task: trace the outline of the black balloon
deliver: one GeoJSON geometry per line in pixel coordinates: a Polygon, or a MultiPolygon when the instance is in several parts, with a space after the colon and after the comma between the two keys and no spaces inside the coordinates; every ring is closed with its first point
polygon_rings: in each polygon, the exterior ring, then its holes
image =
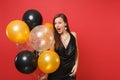
{"type": "Polygon", "coordinates": [[[41,13],[39,11],[32,9],[28,10],[23,14],[23,16],[22,20],[25,21],[25,22],[29,27],[31,31],[35,26],[40,25],[42,24],[43,20],[41,13]]]}
{"type": "Polygon", "coordinates": [[[15,58],[15,64],[16,68],[19,72],[27,74],[31,73],[35,71],[37,67],[37,59],[35,55],[35,54],[30,51],[26,50],[25,50],[23,51],[22,51],[19,53],[18,54],[15,58]]]}

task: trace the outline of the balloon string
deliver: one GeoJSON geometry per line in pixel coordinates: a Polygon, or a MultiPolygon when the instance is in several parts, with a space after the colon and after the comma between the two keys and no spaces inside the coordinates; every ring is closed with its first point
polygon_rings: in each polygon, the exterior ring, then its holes
{"type": "Polygon", "coordinates": [[[17,43],[16,42],[16,46],[19,51],[21,50],[21,48],[19,44],[17,43]]]}

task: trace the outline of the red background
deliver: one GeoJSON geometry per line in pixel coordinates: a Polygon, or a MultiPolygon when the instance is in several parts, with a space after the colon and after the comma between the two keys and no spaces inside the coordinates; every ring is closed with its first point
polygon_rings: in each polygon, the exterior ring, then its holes
{"type": "Polygon", "coordinates": [[[1,0],[0,3],[0,80],[9,80],[7,79],[14,80],[36,80],[35,75],[35,73],[29,74],[23,74],[17,71],[14,65],[14,59],[16,55],[19,52],[15,44],[8,40],[5,33],[6,27],[6,26],[10,21],[18,19],[22,20],[22,16],[25,11],[29,9],[35,9],[39,11],[42,14],[44,22],[52,22],[52,20],[55,14],[60,13],[64,13],[67,15],[71,31],[75,31],[77,34],[79,51],[80,55],[79,61],[79,65],[77,75],[77,80],[120,80],[120,1],[118,0],[6,0],[1,0]]]}

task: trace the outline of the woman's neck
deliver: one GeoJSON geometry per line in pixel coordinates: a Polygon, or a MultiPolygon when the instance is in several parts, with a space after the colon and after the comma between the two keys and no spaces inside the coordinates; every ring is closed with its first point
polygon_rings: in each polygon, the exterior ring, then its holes
{"type": "Polygon", "coordinates": [[[69,32],[65,31],[61,34],[60,35],[61,37],[67,35],[69,34],[67,33],[69,32]]]}

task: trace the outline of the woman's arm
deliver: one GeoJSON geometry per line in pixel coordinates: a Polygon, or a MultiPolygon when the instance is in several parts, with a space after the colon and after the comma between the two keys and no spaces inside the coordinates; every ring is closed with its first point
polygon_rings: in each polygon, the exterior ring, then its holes
{"type": "Polygon", "coordinates": [[[76,52],[75,64],[72,69],[70,76],[75,76],[75,75],[77,71],[78,65],[79,55],[78,46],[76,34],[75,32],[71,32],[75,38],[76,40],[77,51],[76,52]]]}

